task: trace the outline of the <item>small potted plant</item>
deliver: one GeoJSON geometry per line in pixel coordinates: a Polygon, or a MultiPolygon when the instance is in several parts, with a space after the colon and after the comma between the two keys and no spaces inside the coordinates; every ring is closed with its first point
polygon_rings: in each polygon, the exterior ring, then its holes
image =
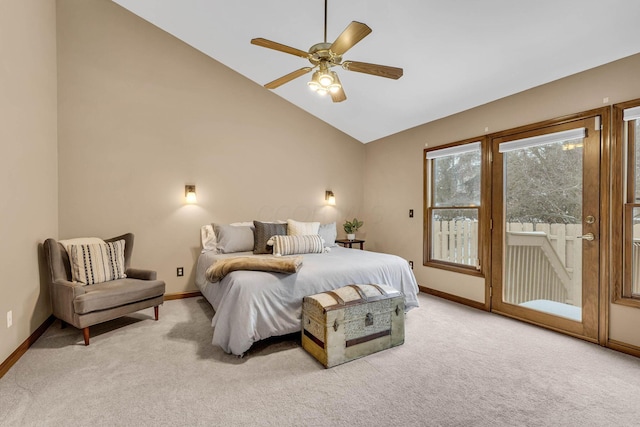
{"type": "Polygon", "coordinates": [[[343,224],[343,228],[347,234],[347,239],[350,240],[355,240],[355,234],[359,228],[360,228],[364,225],[363,221],[359,221],[356,217],[352,221],[348,221],[348,220],[343,224]]]}

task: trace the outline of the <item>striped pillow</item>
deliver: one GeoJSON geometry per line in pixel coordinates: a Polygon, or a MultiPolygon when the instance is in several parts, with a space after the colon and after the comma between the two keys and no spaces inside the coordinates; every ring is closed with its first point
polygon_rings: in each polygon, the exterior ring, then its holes
{"type": "Polygon", "coordinates": [[[312,253],[320,253],[324,252],[323,239],[317,234],[315,235],[301,235],[297,236],[283,235],[276,235],[272,237],[273,243],[273,254],[277,256],[286,255],[312,253]]]}
{"type": "Polygon", "coordinates": [[[100,283],[117,279],[126,278],[124,256],[125,240],[118,240],[120,241],[97,244],[89,244],[71,245],[69,255],[72,273],[72,280],[81,284],[88,285],[100,283]]]}

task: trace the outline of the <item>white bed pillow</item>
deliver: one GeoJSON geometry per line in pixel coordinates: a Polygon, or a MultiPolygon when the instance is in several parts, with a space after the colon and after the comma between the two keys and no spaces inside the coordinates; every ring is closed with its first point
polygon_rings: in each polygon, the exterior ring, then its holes
{"type": "Polygon", "coordinates": [[[333,223],[321,224],[319,228],[318,233],[324,241],[324,247],[334,247],[338,245],[335,242],[337,235],[337,231],[336,224],[334,221],[333,223]]]}
{"type": "Polygon", "coordinates": [[[317,234],[315,235],[301,235],[297,236],[283,235],[276,235],[272,237],[273,245],[273,254],[276,256],[312,253],[322,253],[331,249],[325,248],[322,238],[317,234]]]}
{"type": "Polygon", "coordinates": [[[201,227],[201,238],[202,252],[217,251],[217,239],[214,231],[213,224],[208,224],[201,227]]]}
{"type": "Polygon", "coordinates": [[[287,234],[292,236],[313,235],[317,235],[320,226],[320,222],[301,222],[289,219],[287,221],[287,234]]]}

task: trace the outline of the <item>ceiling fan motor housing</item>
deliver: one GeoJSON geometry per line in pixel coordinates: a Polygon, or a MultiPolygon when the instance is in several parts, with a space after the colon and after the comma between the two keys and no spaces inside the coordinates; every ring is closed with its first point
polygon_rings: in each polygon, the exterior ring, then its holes
{"type": "Polygon", "coordinates": [[[313,65],[317,65],[322,62],[326,62],[330,64],[330,66],[337,65],[341,63],[342,59],[342,55],[337,55],[330,50],[332,43],[319,43],[312,46],[309,50],[309,60],[313,65]]]}

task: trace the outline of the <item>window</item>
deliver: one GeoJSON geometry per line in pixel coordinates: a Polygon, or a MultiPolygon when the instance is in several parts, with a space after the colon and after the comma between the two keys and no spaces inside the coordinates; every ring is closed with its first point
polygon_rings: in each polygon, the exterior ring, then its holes
{"type": "Polygon", "coordinates": [[[479,226],[481,217],[482,159],[482,142],[476,139],[452,144],[425,151],[425,193],[426,197],[425,240],[425,265],[464,272],[477,273],[480,269],[480,252],[481,230],[479,226]]]}
{"type": "Polygon", "coordinates": [[[640,100],[614,105],[616,127],[615,142],[617,146],[615,160],[618,164],[613,166],[622,174],[621,184],[614,190],[615,200],[619,200],[620,212],[613,214],[619,218],[622,217],[622,226],[620,244],[622,248],[615,248],[615,253],[622,254],[622,258],[618,260],[614,259],[614,263],[622,273],[622,277],[615,278],[615,301],[631,305],[640,306],[640,100]]]}

